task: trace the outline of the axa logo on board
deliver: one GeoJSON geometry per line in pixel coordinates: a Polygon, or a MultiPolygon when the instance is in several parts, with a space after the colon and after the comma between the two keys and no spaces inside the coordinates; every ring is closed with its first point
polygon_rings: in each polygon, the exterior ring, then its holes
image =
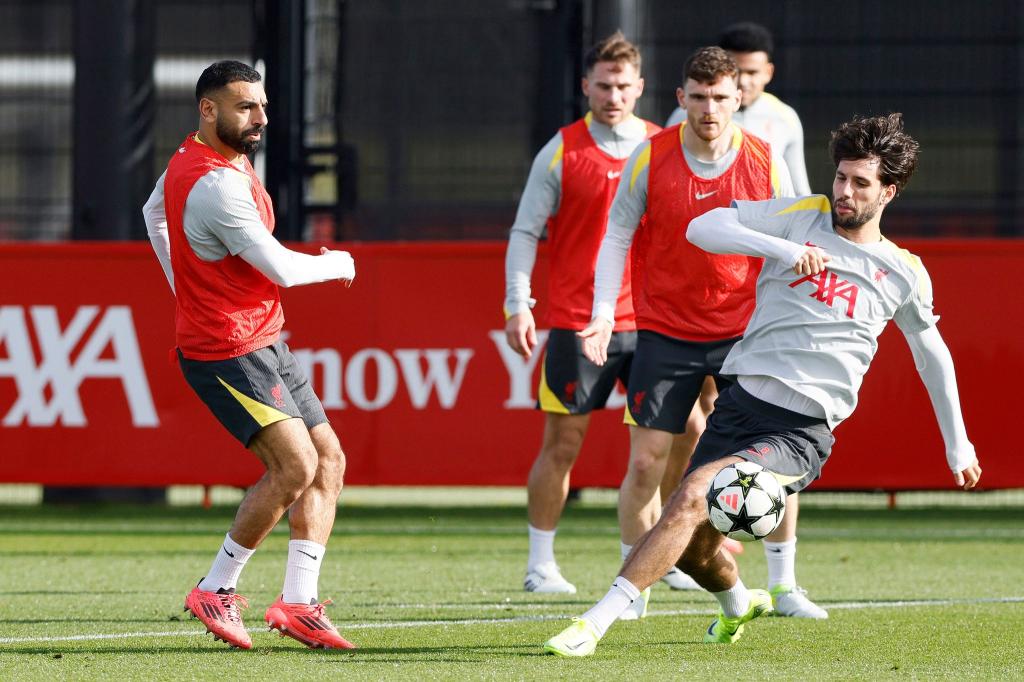
{"type": "Polygon", "coordinates": [[[68,325],[61,327],[56,306],[0,306],[0,347],[6,350],[5,356],[0,357],[0,379],[14,379],[17,397],[0,422],[5,428],[26,425],[43,427],[57,425],[84,428],[88,423],[79,392],[81,384],[88,379],[116,379],[120,381],[129,406],[133,425],[137,427],[157,427],[159,423],[142,359],[130,308],[126,306],[110,306],[105,309],[92,305],[78,307],[68,325]],[[32,342],[33,336],[38,344],[38,360],[32,342]],[[81,343],[81,350],[73,355],[81,343]]]}
{"type": "MultiPolygon", "coordinates": [[[[76,308],[69,322],[62,326],[56,306],[0,306],[0,381],[13,380],[16,397],[10,406],[0,405],[2,427],[88,426],[88,417],[79,392],[83,382],[96,378],[119,381],[135,427],[157,427],[160,423],[141,352],[136,328],[129,306],[85,306],[76,308]]],[[[293,348],[293,353],[313,381],[326,409],[381,410],[395,401],[402,384],[414,409],[428,409],[433,395],[441,409],[454,409],[475,351],[471,348],[399,348],[389,352],[379,348],[363,348],[345,358],[334,348],[293,348]]],[[[487,332],[507,373],[507,398],[501,403],[505,409],[532,409],[536,402],[533,377],[541,352],[525,360],[508,347],[502,329],[487,332]]],[[[609,408],[625,406],[625,395],[617,390],[608,401],[609,408]]],[[[547,337],[543,330],[537,334],[541,347],[547,337]]]]}

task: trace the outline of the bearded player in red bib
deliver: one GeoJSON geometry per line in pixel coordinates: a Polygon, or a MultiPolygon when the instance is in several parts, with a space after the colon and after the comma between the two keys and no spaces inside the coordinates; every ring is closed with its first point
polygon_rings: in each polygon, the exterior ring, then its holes
{"type": "Polygon", "coordinates": [[[290,540],[282,595],[264,612],[268,625],[312,648],[354,648],[335,629],[318,598],[318,578],[343,481],[345,455],[316,394],[280,335],[284,320],[278,288],[338,280],[350,285],[356,273],[349,253],[324,249],[316,256],[288,250],[272,236],[275,223],[271,201],[246,156],[257,151],[268,122],[266,97],[259,72],[237,61],[215,62],[203,72],[195,88],[201,127],[187,136],[176,151],[143,210],[149,237],[176,299],[176,356],[186,380],[225,428],[264,463],[267,472],[249,489],[208,573],[186,597],[185,606],[219,640],[246,650],[253,646],[240,614],[248,601],[235,590],[245,564],[287,510],[290,540]]]}

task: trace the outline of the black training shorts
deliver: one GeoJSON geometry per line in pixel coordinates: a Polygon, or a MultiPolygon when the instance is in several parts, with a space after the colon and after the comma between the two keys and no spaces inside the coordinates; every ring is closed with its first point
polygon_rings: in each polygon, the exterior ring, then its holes
{"type": "Polygon", "coordinates": [[[626,423],[678,434],[684,433],[687,419],[700,394],[705,376],[712,376],[720,391],[731,382],[720,376],[721,367],[727,355],[739,337],[721,341],[697,342],[677,339],[647,330],[641,330],[638,334],[637,346],[629,381],[627,395],[626,423]]]}
{"type": "Polygon", "coordinates": [[[574,331],[566,329],[551,329],[548,336],[538,392],[538,408],[546,412],[565,414],[587,414],[593,410],[603,408],[617,381],[621,381],[624,387],[628,381],[633,355],[636,345],[636,332],[616,332],[612,334],[607,353],[607,362],[601,367],[587,359],[583,353],[581,340],[574,331]]]}
{"type": "Polygon", "coordinates": [[[280,340],[271,345],[231,359],[208,361],[186,359],[178,350],[179,363],[186,380],[223,426],[246,447],[258,431],[272,423],[292,418],[302,418],[307,428],[328,422],[323,406],[315,394],[304,372],[286,345],[280,340]]]}
{"type": "Polygon", "coordinates": [[[825,420],[796,413],[756,398],[737,384],[733,384],[720,394],[688,467],[687,473],[701,466],[728,456],[737,456],[760,465],[775,474],[789,493],[799,492],[817,479],[834,443],[834,438],[825,420]]]}

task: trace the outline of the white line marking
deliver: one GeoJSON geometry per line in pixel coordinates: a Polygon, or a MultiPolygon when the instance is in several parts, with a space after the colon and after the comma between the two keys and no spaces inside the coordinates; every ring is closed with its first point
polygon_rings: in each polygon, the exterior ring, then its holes
{"type": "MultiPolygon", "coordinates": [[[[553,615],[523,616],[504,618],[483,618],[452,620],[421,620],[381,623],[347,624],[340,629],[346,630],[412,628],[417,627],[492,624],[508,624],[562,620],[569,617],[563,614],[553,615]]],[[[860,609],[940,606],[976,604],[999,604],[1024,603],[1024,595],[998,598],[901,600],[878,602],[873,601],[821,603],[831,609],[855,610],[860,609]]],[[[197,637],[209,634],[199,630],[177,631],[116,633],[108,634],[89,634],[53,637],[12,637],[0,638],[0,644],[87,641],[155,637],[197,637]]],[[[649,611],[647,617],[658,617],[700,615],[711,615],[717,613],[717,609],[709,608],[649,611]]],[[[250,632],[267,632],[266,628],[246,628],[250,632]]]]}

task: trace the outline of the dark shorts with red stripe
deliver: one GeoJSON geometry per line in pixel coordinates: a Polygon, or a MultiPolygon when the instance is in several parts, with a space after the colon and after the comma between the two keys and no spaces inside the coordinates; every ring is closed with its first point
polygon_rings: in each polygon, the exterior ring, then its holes
{"type": "Polygon", "coordinates": [[[234,358],[210,361],[186,359],[178,350],[179,364],[187,382],[223,426],[246,447],[256,433],[270,424],[290,418],[301,418],[308,429],[328,421],[323,407],[301,367],[285,343],[280,340],[271,345],[234,358]]]}
{"type": "Polygon", "coordinates": [[[636,342],[636,331],[613,332],[607,352],[607,362],[599,367],[584,356],[582,348],[582,342],[572,329],[550,329],[547,340],[538,395],[538,408],[546,412],[566,414],[587,414],[594,410],[604,408],[618,380],[625,386],[629,379],[636,342]]]}
{"type": "Polygon", "coordinates": [[[790,494],[805,488],[818,478],[834,443],[834,438],[825,420],[800,414],[761,400],[750,394],[737,384],[733,384],[720,394],[688,467],[687,474],[699,467],[729,456],[737,456],[760,465],[775,474],[790,494]]]}
{"type": "Polygon", "coordinates": [[[732,382],[720,375],[725,358],[739,337],[719,341],[705,342],[685,341],[647,330],[640,330],[627,392],[627,423],[677,434],[685,433],[686,422],[697,399],[706,376],[713,377],[720,392],[732,382]]]}

